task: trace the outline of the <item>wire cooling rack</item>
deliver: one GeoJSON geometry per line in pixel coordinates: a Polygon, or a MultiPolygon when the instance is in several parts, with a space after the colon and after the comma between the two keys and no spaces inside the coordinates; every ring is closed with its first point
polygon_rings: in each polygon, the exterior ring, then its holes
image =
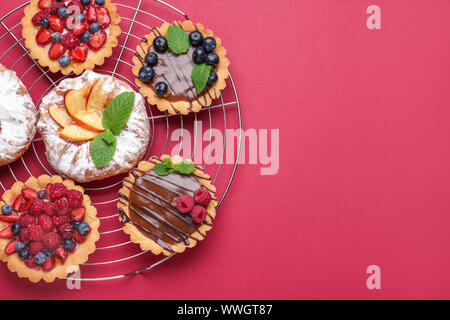
{"type": "MultiPolygon", "coordinates": [[[[159,156],[166,153],[182,153],[183,157],[196,159],[196,155],[200,154],[201,162],[217,187],[218,209],[222,204],[234,179],[240,154],[242,125],[240,107],[236,86],[230,73],[226,88],[219,99],[210,107],[197,114],[185,116],[162,113],[147,103],[148,115],[151,123],[152,137],[148,147],[147,158],[154,155],[159,156]],[[217,138],[212,129],[216,129],[222,133],[221,141],[212,140],[217,138]],[[232,130],[232,140],[225,132],[232,130]],[[186,154],[186,145],[192,147],[187,149],[190,154],[186,154]]],[[[116,204],[118,200],[118,192],[124,175],[83,185],[98,210],[98,216],[101,221],[100,231],[101,237],[97,245],[97,251],[89,257],[89,261],[81,266],[80,278],[73,280],[90,281],[115,280],[142,273],[155,267],[173,257],[155,256],[149,252],[140,250],[122,231],[122,226],[118,219],[116,204]]],[[[138,91],[131,70],[133,66],[131,62],[137,45],[146,34],[150,33],[151,29],[167,21],[188,19],[187,14],[166,2],[158,0],[138,0],[134,6],[129,0],[123,0],[126,4],[115,2],[122,20],[121,24],[122,34],[112,56],[105,60],[105,64],[96,68],[96,72],[111,75],[126,82],[138,91]]],[[[10,11],[0,18],[0,25],[6,30],[0,37],[0,48],[7,48],[0,56],[0,63],[15,71],[27,87],[37,107],[44,96],[68,76],[52,73],[32,59],[24,45],[24,40],[21,34],[20,21],[23,15],[23,9],[31,2],[26,2],[10,11]]],[[[54,173],[47,161],[44,153],[45,149],[41,137],[35,137],[31,146],[25,155],[14,163],[0,168],[0,186],[4,191],[16,181],[24,181],[30,176],[54,173]]]]}

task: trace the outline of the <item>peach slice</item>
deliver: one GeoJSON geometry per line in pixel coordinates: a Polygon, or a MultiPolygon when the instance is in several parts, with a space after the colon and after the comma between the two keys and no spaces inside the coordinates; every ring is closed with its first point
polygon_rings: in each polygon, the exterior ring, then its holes
{"type": "Polygon", "coordinates": [[[85,129],[80,126],[72,124],[60,131],[60,135],[64,138],[76,141],[88,141],[93,139],[97,136],[98,132],[88,131],[90,130],[85,129]]]}
{"type": "Polygon", "coordinates": [[[104,91],[102,87],[103,83],[101,79],[97,79],[99,80],[96,80],[91,89],[87,99],[86,110],[88,111],[95,110],[99,110],[103,111],[106,108],[108,96],[104,91]]]}
{"type": "Polygon", "coordinates": [[[105,131],[105,129],[102,124],[102,113],[97,110],[93,110],[91,111],[81,111],[75,114],[74,118],[79,124],[87,129],[92,131],[101,132],[105,131]]]}
{"type": "Polygon", "coordinates": [[[87,95],[89,87],[85,86],[82,90],[79,90],[71,89],[66,92],[64,98],[65,104],[68,112],[72,117],[76,114],[81,111],[86,111],[87,95]]]}
{"type": "Polygon", "coordinates": [[[70,126],[73,122],[73,120],[64,107],[59,107],[53,104],[49,108],[49,113],[52,119],[63,128],[70,126]]]}

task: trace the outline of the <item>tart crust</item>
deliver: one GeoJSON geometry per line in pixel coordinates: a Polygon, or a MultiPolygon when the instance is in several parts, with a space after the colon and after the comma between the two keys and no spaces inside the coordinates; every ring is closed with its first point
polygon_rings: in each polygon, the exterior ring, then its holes
{"type": "MultiPolygon", "coordinates": [[[[137,56],[133,57],[134,66],[133,73],[136,77],[135,82],[138,86],[142,95],[146,97],[149,103],[156,106],[162,112],[167,111],[171,114],[181,114],[185,115],[192,111],[196,113],[200,111],[203,107],[209,107],[214,99],[219,98],[222,90],[226,88],[226,80],[229,76],[228,67],[230,63],[226,56],[227,51],[222,45],[221,39],[214,36],[213,32],[204,28],[203,24],[194,24],[192,21],[188,20],[183,22],[175,21],[184,31],[188,32],[199,31],[205,37],[214,37],[216,41],[216,48],[214,52],[217,54],[220,60],[216,69],[216,73],[218,77],[218,81],[210,87],[208,91],[203,92],[197,100],[191,102],[187,101],[181,101],[171,102],[164,98],[157,95],[153,87],[146,84],[139,80],[138,75],[139,71],[142,66],[142,63],[137,56]]],[[[153,40],[158,36],[153,32],[145,36],[147,41],[142,43],[136,48],[136,52],[143,57],[147,54],[149,49],[153,45],[153,40]]],[[[166,36],[170,23],[164,23],[161,27],[156,28],[162,36],[166,36]]]]}
{"type": "Polygon", "coordinates": [[[25,14],[21,22],[23,27],[22,34],[25,40],[25,47],[30,50],[30,54],[34,59],[38,61],[41,66],[49,68],[51,72],[56,73],[60,70],[65,76],[73,72],[78,75],[82,73],[85,70],[92,70],[97,65],[103,65],[106,58],[112,56],[112,49],[118,45],[118,38],[121,33],[121,29],[118,24],[120,23],[121,19],[117,12],[117,8],[110,0],[106,0],[104,5],[109,11],[111,22],[106,43],[97,51],[90,50],[86,61],[82,63],[72,61],[67,67],[63,67],[60,65],[58,60],[53,60],[49,58],[47,49],[38,45],[35,39],[38,30],[36,26],[34,26],[31,20],[36,13],[41,11],[38,5],[38,0],[32,0],[30,4],[24,8],[24,12],[25,14]]]}
{"type": "MultiPolygon", "coordinates": [[[[31,177],[25,182],[16,182],[11,188],[4,193],[0,202],[1,207],[4,203],[11,205],[15,198],[21,193],[22,189],[27,188],[42,189],[46,187],[48,183],[62,183],[69,189],[73,189],[82,192],[84,196],[82,204],[86,209],[84,220],[90,225],[91,230],[87,236],[85,242],[78,245],[74,253],[69,254],[64,264],[62,264],[56,258],[55,268],[48,272],[29,268],[25,265],[24,261],[19,258],[18,254],[5,255],[4,250],[10,239],[0,239],[0,260],[6,262],[9,270],[16,273],[21,278],[27,278],[32,282],[38,282],[42,279],[46,282],[52,282],[57,278],[62,279],[66,278],[69,273],[75,272],[79,269],[79,265],[85,263],[88,259],[89,254],[93,253],[96,249],[95,243],[99,240],[100,236],[98,229],[100,225],[100,220],[96,217],[97,211],[95,207],[91,205],[91,201],[88,195],[84,194],[84,190],[81,186],[76,186],[72,180],[65,180],[60,176],[54,176],[42,175],[37,178],[31,177]]],[[[10,223],[0,221],[0,229],[6,227],[10,223]]]]}
{"type": "MultiPolygon", "coordinates": [[[[195,233],[190,235],[200,241],[205,239],[201,234],[206,235],[207,231],[211,230],[213,221],[216,216],[216,207],[218,202],[215,198],[214,195],[216,188],[210,181],[210,176],[204,173],[199,167],[193,173],[201,177],[201,179],[193,175],[194,178],[202,185],[208,189],[213,190],[214,193],[210,192],[212,196],[212,200],[206,209],[207,213],[205,221],[211,225],[202,224],[195,233]]],[[[146,251],[150,250],[153,254],[158,255],[162,253],[167,256],[173,254],[162,247],[154,241],[143,234],[137,227],[130,223],[126,223],[123,227],[123,231],[130,236],[132,242],[140,245],[141,250],[146,251]]],[[[140,162],[137,168],[142,171],[147,172],[152,171],[156,163],[160,163],[163,160],[171,157],[168,155],[163,155],[160,159],[156,157],[153,157],[149,160],[152,162],[144,161],[140,162]]],[[[182,253],[188,248],[192,248],[197,244],[196,240],[189,238],[189,245],[179,244],[179,243],[170,245],[172,250],[177,253],[182,253]]],[[[118,202],[118,208],[123,210],[126,215],[130,218],[129,207],[129,202],[122,200],[118,202]]],[[[123,187],[118,192],[128,197],[130,196],[130,189],[123,187]]],[[[136,180],[134,176],[130,173],[128,180],[134,183],[136,180]]],[[[173,163],[177,163],[181,158],[172,157],[173,163]]],[[[140,176],[141,176],[145,173],[135,172],[140,176]]],[[[124,181],[124,185],[126,184],[130,185],[130,183],[124,181]]]]}

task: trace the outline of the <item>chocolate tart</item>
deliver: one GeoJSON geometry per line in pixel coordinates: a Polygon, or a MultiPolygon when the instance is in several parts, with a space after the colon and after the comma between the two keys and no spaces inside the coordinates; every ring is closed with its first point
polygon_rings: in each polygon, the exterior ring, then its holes
{"type": "MultiPolygon", "coordinates": [[[[150,250],[153,254],[157,255],[162,253],[167,256],[176,253],[184,252],[186,248],[191,248],[206,237],[206,232],[210,230],[216,214],[217,199],[214,197],[215,189],[211,182],[211,178],[203,172],[202,168],[196,167],[194,173],[187,175],[173,172],[166,176],[160,176],[154,172],[155,166],[171,156],[165,155],[160,158],[152,157],[148,162],[144,161],[139,164],[124,181],[123,186],[119,192],[119,200],[118,205],[120,220],[123,224],[123,231],[130,236],[131,241],[139,245],[143,251],[150,250]],[[206,212],[203,221],[199,223],[192,218],[191,214],[183,213],[177,208],[177,199],[182,196],[193,196],[200,188],[210,193],[210,202],[204,206],[206,212]]],[[[183,160],[179,157],[171,157],[172,161],[175,165],[183,160]]]]}
{"type": "Polygon", "coordinates": [[[171,24],[165,23],[161,26],[152,29],[152,32],[144,37],[136,49],[136,53],[133,59],[134,64],[133,73],[136,77],[135,81],[139,88],[141,93],[145,96],[150,104],[155,105],[162,112],[166,111],[171,114],[181,114],[185,115],[191,112],[198,112],[203,108],[210,106],[212,101],[219,98],[222,90],[226,88],[226,80],[229,76],[228,67],[230,63],[226,56],[227,51],[222,45],[221,39],[214,36],[213,32],[204,28],[203,24],[195,24],[190,20],[182,22],[176,21],[171,24]],[[193,55],[194,47],[190,46],[188,52],[184,54],[175,55],[170,49],[163,53],[158,53],[153,46],[154,39],[161,36],[165,37],[171,25],[177,26],[184,30],[187,34],[196,31],[200,32],[204,38],[211,37],[215,39],[217,45],[213,52],[219,57],[219,63],[212,69],[217,75],[217,81],[212,85],[208,86],[198,95],[196,91],[191,76],[195,64],[193,60],[193,55]],[[159,58],[158,64],[154,67],[155,77],[151,83],[145,83],[139,79],[139,71],[145,64],[145,56],[151,52],[157,53],[159,58]],[[154,85],[160,81],[167,83],[169,88],[167,94],[160,96],[156,94],[154,85]]]}

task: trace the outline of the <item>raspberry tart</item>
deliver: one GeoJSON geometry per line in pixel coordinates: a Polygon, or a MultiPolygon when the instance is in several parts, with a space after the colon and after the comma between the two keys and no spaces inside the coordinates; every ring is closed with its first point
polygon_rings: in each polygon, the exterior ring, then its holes
{"type": "Polygon", "coordinates": [[[0,157],[0,166],[8,164],[18,159],[29,147],[36,133],[37,111],[35,106],[27,90],[14,71],[8,69],[0,64],[0,157]]]}
{"type": "Polygon", "coordinates": [[[85,70],[91,70],[97,65],[102,65],[105,58],[112,55],[112,49],[118,45],[118,36],[122,33],[119,24],[121,20],[116,7],[110,0],[73,0],[69,1],[53,0],[33,0],[25,9],[25,15],[22,21],[23,28],[22,33],[25,40],[25,45],[30,51],[31,56],[38,61],[41,66],[48,67],[54,73],[60,71],[66,75],[71,73],[80,74],[85,70]]]}
{"type": "Polygon", "coordinates": [[[58,174],[81,183],[102,179],[127,172],[143,159],[146,153],[151,131],[144,98],[138,94],[126,83],[110,76],[98,74],[92,71],[85,71],[82,76],[61,81],[58,86],[43,98],[39,110],[41,116],[37,125],[37,129],[41,135],[46,147],[45,153],[50,164],[58,174]]]}
{"type": "Polygon", "coordinates": [[[190,161],[184,160],[178,156],[172,157],[165,155],[160,158],[152,157],[148,162],[144,161],[139,164],[124,181],[123,186],[119,192],[119,201],[118,205],[120,219],[124,226],[124,233],[129,234],[132,242],[139,244],[142,250],[150,250],[156,255],[160,254],[169,255],[185,251],[185,249],[194,247],[198,241],[203,240],[207,233],[212,227],[212,223],[216,215],[217,200],[214,196],[215,188],[211,183],[210,177],[203,172],[202,168],[197,167],[190,161]]]}
{"type": "Polygon", "coordinates": [[[176,21],[171,24],[165,22],[160,28],[154,28],[150,34],[146,35],[138,46],[133,60],[134,64],[133,73],[141,92],[147,99],[149,103],[157,106],[160,111],[167,111],[171,114],[187,114],[191,112],[198,112],[203,108],[210,106],[213,100],[219,98],[222,90],[226,87],[226,81],[228,74],[229,61],[226,57],[226,49],[222,46],[220,38],[214,36],[212,30],[207,30],[200,24],[195,24],[191,21],[176,21]]]}
{"type": "Polygon", "coordinates": [[[76,186],[72,180],[64,180],[59,176],[43,175],[37,178],[31,177],[24,183],[16,182],[9,191],[4,193],[0,202],[1,213],[0,218],[0,259],[6,263],[10,271],[16,272],[20,278],[26,278],[35,283],[42,279],[47,282],[51,282],[58,278],[63,279],[70,273],[75,272],[79,265],[87,261],[89,254],[93,253],[96,248],[95,243],[100,237],[98,230],[101,221],[96,217],[97,211],[91,204],[90,198],[83,194],[84,190],[80,186],[76,186]]]}

